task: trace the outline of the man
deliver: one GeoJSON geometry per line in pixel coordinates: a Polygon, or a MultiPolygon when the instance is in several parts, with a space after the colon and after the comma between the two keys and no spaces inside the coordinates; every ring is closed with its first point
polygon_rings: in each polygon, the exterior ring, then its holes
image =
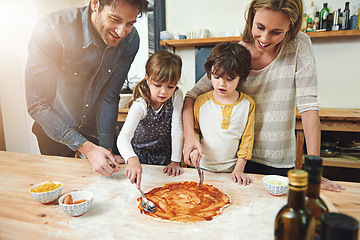
{"type": "Polygon", "coordinates": [[[119,155],[114,155],[111,151],[114,141],[120,91],[131,65],[138,50],[140,40],[134,24],[138,16],[147,11],[148,2],[144,0],[91,0],[88,7],[66,9],[53,13],[41,19],[35,28],[29,44],[29,55],[25,75],[28,112],[35,121],[33,131],[37,138],[41,154],[74,157],[77,151],[87,158],[93,170],[105,176],[109,176],[118,171],[119,163],[124,161],[119,155]]]}

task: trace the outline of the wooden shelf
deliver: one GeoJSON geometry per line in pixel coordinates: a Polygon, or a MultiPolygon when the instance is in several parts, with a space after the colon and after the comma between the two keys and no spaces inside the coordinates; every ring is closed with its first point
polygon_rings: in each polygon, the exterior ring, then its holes
{"type": "Polygon", "coordinates": [[[358,29],[354,29],[356,30],[349,30],[331,31],[313,32],[308,32],[307,35],[309,35],[311,39],[325,38],[329,38],[348,37],[359,37],[360,35],[360,30],[358,29]]]}
{"type": "MultiPolygon", "coordinates": [[[[349,132],[360,133],[360,109],[327,108],[320,108],[319,111],[320,125],[321,131],[349,132]]],[[[323,157],[323,166],[341,167],[354,168],[360,169],[360,157],[348,156],[344,154],[341,154],[335,157],[329,158],[323,157]]],[[[296,124],[295,128],[296,132],[296,153],[296,160],[295,164],[297,169],[301,168],[304,158],[304,147],[305,139],[300,115],[297,110],[296,115],[296,124]]]]}
{"type": "Polygon", "coordinates": [[[160,45],[167,47],[181,47],[200,46],[204,46],[215,45],[222,42],[235,41],[241,41],[241,36],[236,36],[238,37],[225,37],[211,38],[191,39],[171,40],[160,41],[160,45]]]}
{"type": "MultiPolygon", "coordinates": [[[[215,45],[221,42],[234,41],[241,41],[242,36],[236,36],[232,37],[224,37],[210,38],[192,39],[170,40],[159,41],[161,46],[170,47],[174,48],[175,47],[181,47],[204,46],[208,46],[215,45]]],[[[313,39],[319,39],[321,38],[326,39],[330,38],[351,37],[360,37],[360,29],[355,29],[357,30],[349,30],[333,31],[311,32],[305,33],[307,34],[313,39]]]]}
{"type": "Polygon", "coordinates": [[[323,157],[323,166],[339,167],[352,168],[360,168],[360,158],[352,156],[340,155],[339,155],[335,157],[323,157]]]}

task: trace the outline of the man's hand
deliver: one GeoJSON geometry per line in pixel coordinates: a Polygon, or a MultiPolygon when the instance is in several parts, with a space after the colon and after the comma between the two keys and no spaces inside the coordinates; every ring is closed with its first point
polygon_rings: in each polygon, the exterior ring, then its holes
{"type": "Polygon", "coordinates": [[[127,161],[127,165],[125,169],[125,175],[129,178],[131,183],[133,184],[136,183],[136,187],[139,189],[140,188],[142,172],[142,168],[139,159],[136,157],[130,157],[127,161]]]}
{"type": "Polygon", "coordinates": [[[113,155],[115,159],[118,164],[125,164],[125,161],[122,156],[113,154],[113,155]]]}
{"type": "Polygon", "coordinates": [[[323,190],[327,190],[331,191],[340,192],[342,190],[346,190],[344,189],[346,188],[341,185],[333,182],[326,178],[322,177],[321,182],[320,188],[323,190]]]}
{"type": "Polygon", "coordinates": [[[110,176],[114,173],[119,171],[120,166],[118,162],[112,153],[108,150],[102,147],[98,146],[94,144],[89,141],[87,141],[77,150],[80,152],[84,155],[85,155],[94,172],[98,172],[104,176],[110,176]],[[114,167],[111,166],[116,166],[114,167]]]}
{"type": "Polygon", "coordinates": [[[179,162],[175,162],[171,161],[172,162],[163,169],[164,174],[165,172],[169,177],[170,175],[174,177],[174,176],[178,176],[182,174],[183,172],[180,166],[180,163],[179,162]]]}

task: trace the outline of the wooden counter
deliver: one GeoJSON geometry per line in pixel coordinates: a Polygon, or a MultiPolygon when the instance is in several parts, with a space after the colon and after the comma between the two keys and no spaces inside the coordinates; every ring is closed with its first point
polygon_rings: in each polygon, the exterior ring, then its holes
{"type": "MultiPolygon", "coordinates": [[[[360,132],[360,109],[353,109],[331,108],[320,108],[319,112],[320,122],[321,131],[328,131],[351,132],[360,132]]],[[[304,132],[302,126],[301,120],[301,116],[297,111],[296,118],[296,159],[295,166],[298,170],[301,168],[303,161],[305,139],[304,132]]],[[[360,159],[354,158],[323,158],[323,162],[324,166],[346,167],[351,168],[360,168],[360,159]]]]}
{"type": "Polygon", "coordinates": [[[120,108],[118,113],[118,117],[117,121],[120,122],[125,122],[127,114],[129,110],[128,108],[120,108]]]}
{"type": "MultiPolygon", "coordinates": [[[[231,182],[230,174],[205,172],[205,184],[215,185],[230,195],[232,203],[229,207],[225,208],[222,214],[210,221],[193,224],[180,224],[164,223],[153,220],[141,214],[137,208],[136,199],[140,196],[134,185],[130,184],[124,173],[124,167],[111,177],[104,177],[92,171],[87,161],[83,159],[43,156],[39,155],[5,152],[0,151],[0,239],[131,239],[251,239],[264,240],[273,239],[274,219],[278,211],[287,202],[287,196],[273,197],[264,189],[261,175],[250,175],[254,181],[251,185],[244,187],[231,182]],[[27,191],[34,184],[55,179],[64,183],[63,193],[78,190],[87,190],[94,193],[94,203],[88,212],[80,217],[71,217],[64,213],[57,204],[43,205],[35,201],[27,191]]],[[[339,193],[322,191],[323,198],[332,211],[336,210],[354,217],[360,220],[359,198],[360,194],[360,185],[356,183],[339,182],[346,187],[345,191],[339,193]]],[[[169,177],[162,173],[163,167],[159,166],[143,165],[142,189],[146,192],[170,182],[181,181],[198,181],[198,176],[196,170],[191,168],[184,168],[184,174],[178,177],[169,177]]]]}

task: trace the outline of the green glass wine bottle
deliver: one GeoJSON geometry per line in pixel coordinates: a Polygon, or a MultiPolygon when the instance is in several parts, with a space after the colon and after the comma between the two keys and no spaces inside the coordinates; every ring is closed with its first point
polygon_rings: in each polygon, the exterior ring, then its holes
{"type": "Polygon", "coordinates": [[[305,208],[305,201],[306,191],[308,187],[308,173],[303,170],[289,170],[288,174],[289,180],[289,187],[288,202],[285,206],[281,208],[276,217],[275,224],[275,240],[309,240],[314,238],[315,226],[315,220],[312,215],[309,209],[305,208]]]}
{"type": "Polygon", "coordinates": [[[305,205],[311,212],[315,219],[315,233],[314,240],[321,240],[321,215],[326,212],[328,212],[328,208],[324,202],[320,197],[320,185],[322,174],[322,158],[318,156],[313,156],[307,155],[309,156],[305,156],[305,161],[303,167],[304,170],[308,172],[308,188],[307,192],[305,205]]]}

